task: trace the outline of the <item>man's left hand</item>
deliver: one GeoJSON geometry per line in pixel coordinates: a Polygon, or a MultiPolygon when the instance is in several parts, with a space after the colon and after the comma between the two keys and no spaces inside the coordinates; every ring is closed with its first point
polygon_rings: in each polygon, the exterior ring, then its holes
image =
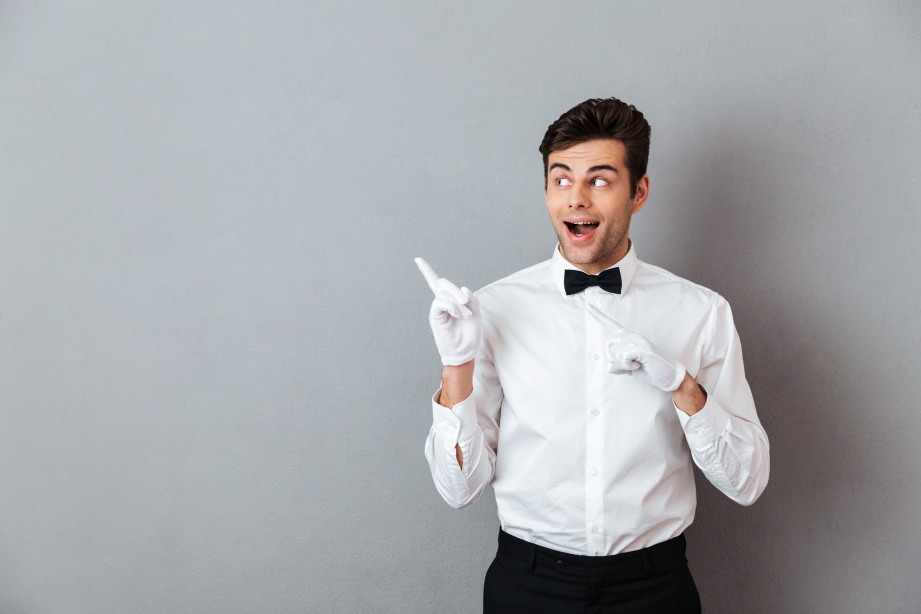
{"type": "Polygon", "coordinates": [[[588,310],[603,326],[607,334],[604,341],[607,360],[606,369],[610,373],[632,375],[659,389],[670,393],[677,390],[685,378],[686,368],[679,362],[666,356],[641,335],[625,328],[594,305],[589,303],[588,310]]]}

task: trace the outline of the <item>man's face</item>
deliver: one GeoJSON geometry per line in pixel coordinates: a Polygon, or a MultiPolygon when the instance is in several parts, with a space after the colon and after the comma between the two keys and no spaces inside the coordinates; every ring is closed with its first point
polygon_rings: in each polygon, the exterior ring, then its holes
{"type": "Polygon", "coordinates": [[[599,139],[585,142],[549,154],[546,199],[547,208],[565,258],[588,273],[596,274],[618,262],[629,250],[628,232],[631,216],[642,208],[648,196],[649,179],[644,175],[637,184],[635,194],[631,196],[631,183],[626,163],[626,150],[621,142],[613,139],[599,139]]]}

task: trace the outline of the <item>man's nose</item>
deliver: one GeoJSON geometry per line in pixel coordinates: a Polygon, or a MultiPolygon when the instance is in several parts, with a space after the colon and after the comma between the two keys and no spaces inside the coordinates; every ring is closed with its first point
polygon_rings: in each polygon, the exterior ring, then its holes
{"type": "Polygon", "coordinates": [[[589,204],[588,191],[586,187],[580,183],[575,183],[569,193],[569,204],[570,208],[584,208],[590,205],[589,204]]]}

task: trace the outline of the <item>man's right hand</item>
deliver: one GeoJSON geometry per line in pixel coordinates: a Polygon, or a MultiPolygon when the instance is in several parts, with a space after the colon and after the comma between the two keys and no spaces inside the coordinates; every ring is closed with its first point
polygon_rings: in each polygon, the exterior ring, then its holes
{"type": "Polygon", "coordinates": [[[415,258],[415,262],[434,294],[434,298],[430,311],[430,323],[443,366],[456,366],[464,364],[474,359],[480,344],[481,336],[481,319],[477,299],[467,287],[460,288],[446,279],[439,277],[428,263],[423,258],[415,258]]]}

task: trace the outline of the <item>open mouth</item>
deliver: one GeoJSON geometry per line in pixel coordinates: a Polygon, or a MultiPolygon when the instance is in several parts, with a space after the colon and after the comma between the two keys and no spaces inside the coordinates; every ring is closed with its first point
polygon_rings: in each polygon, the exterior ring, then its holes
{"type": "Polygon", "coordinates": [[[599,222],[564,222],[571,235],[577,238],[586,238],[592,234],[599,225],[599,222]]]}

